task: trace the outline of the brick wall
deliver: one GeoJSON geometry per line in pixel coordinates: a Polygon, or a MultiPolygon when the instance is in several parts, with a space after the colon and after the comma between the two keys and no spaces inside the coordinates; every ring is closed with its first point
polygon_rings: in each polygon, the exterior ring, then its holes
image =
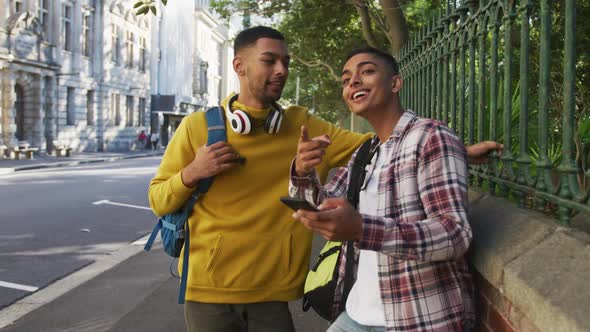
{"type": "Polygon", "coordinates": [[[477,292],[477,301],[479,317],[479,322],[475,332],[536,332],[541,331],[527,318],[496,288],[477,272],[475,272],[474,276],[477,292]]]}

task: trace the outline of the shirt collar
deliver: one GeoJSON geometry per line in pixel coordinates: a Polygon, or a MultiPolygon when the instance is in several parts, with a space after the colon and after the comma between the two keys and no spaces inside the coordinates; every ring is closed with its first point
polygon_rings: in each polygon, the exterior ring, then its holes
{"type": "MultiPolygon", "coordinates": [[[[392,140],[396,140],[400,138],[405,132],[409,127],[411,123],[417,116],[413,111],[408,109],[404,111],[404,112],[398,121],[387,141],[388,142],[392,140]]],[[[379,138],[376,134],[374,138],[379,142],[379,138]]],[[[371,143],[374,144],[375,142],[371,143]]]]}
{"type": "Polygon", "coordinates": [[[234,109],[239,109],[244,111],[251,117],[257,119],[265,119],[268,114],[270,110],[270,106],[269,108],[261,109],[259,109],[247,106],[241,103],[236,100],[236,101],[233,102],[232,107],[234,109]]]}
{"type": "Polygon", "coordinates": [[[396,138],[396,139],[402,136],[402,135],[406,130],[409,126],[410,122],[416,118],[417,117],[415,113],[411,110],[407,109],[409,110],[405,110],[394,128],[391,136],[390,137],[396,138]]]}

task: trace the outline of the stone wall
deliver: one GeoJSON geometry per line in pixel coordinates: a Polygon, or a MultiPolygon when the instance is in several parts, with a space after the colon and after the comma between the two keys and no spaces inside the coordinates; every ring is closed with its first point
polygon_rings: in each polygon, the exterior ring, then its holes
{"type": "Polygon", "coordinates": [[[590,318],[587,314],[590,307],[590,285],[588,281],[590,274],[590,236],[586,233],[561,226],[554,220],[542,214],[533,211],[521,209],[501,198],[470,190],[470,210],[469,219],[473,229],[474,237],[469,257],[473,267],[477,287],[480,319],[477,331],[569,331],[590,331],[590,318]]]}

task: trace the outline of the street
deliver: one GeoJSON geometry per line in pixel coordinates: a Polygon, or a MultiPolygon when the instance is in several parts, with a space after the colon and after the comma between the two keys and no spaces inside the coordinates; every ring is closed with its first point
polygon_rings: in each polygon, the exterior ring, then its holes
{"type": "Polygon", "coordinates": [[[107,255],[149,233],[157,218],[148,210],[147,189],[149,182],[161,158],[153,157],[126,160],[112,163],[22,172],[0,176],[0,217],[2,224],[0,235],[0,308],[7,306],[22,297],[90,264],[98,257],[107,255]],[[129,206],[112,205],[103,200],[124,204],[129,206]]]}

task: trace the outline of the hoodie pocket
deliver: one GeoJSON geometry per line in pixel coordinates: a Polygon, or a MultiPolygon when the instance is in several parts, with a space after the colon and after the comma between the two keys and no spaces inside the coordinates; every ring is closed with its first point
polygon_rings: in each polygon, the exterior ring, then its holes
{"type": "Polygon", "coordinates": [[[251,289],[264,288],[280,284],[289,271],[291,262],[291,234],[276,235],[264,234],[248,237],[230,233],[226,233],[218,236],[206,267],[206,272],[211,286],[220,288],[251,289]]]}

